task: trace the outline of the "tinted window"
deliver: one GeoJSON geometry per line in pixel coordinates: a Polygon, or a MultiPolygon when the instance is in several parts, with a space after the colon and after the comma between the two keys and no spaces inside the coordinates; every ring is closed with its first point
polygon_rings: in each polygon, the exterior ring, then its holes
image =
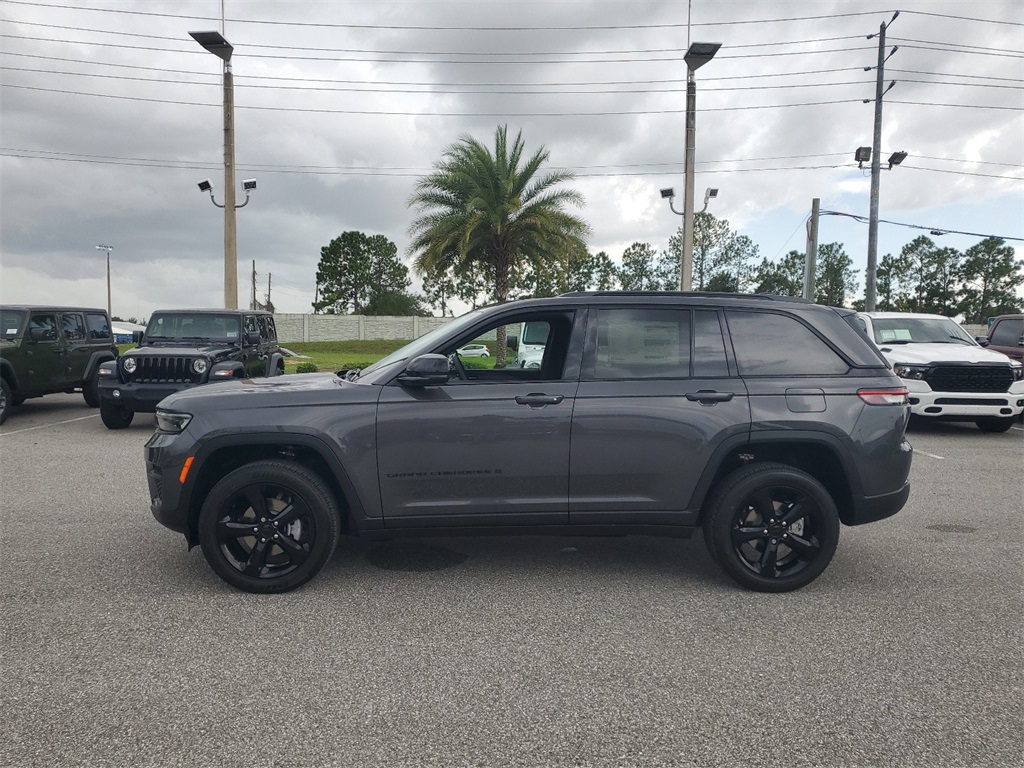
{"type": "Polygon", "coordinates": [[[1001,346],[1018,346],[1024,331],[1024,318],[1019,319],[1010,319],[1001,321],[996,327],[989,340],[990,343],[1001,346]]]}
{"type": "Polygon", "coordinates": [[[729,372],[723,335],[718,313],[713,311],[699,310],[694,313],[694,335],[693,368],[695,377],[727,377],[729,372]]]}
{"type": "Polygon", "coordinates": [[[31,331],[39,329],[43,330],[42,340],[51,341],[57,340],[57,324],[55,315],[33,315],[30,320],[29,329],[31,331]]]}
{"type": "Polygon", "coordinates": [[[25,313],[21,311],[11,310],[0,310],[0,334],[4,338],[16,338],[24,320],[25,313]]]}
{"type": "Polygon", "coordinates": [[[69,341],[77,341],[86,339],[86,331],[82,315],[77,313],[65,313],[62,317],[62,323],[65,339],[69,341]]]}
{"type": "Polygon", "coordinates": [[[685,378],[690,376],[690,312],[685,310],[634,309],[614,309],[597,311],[597,337],[595,379],[685,378]]]}
{"type": "Polygon", "coordinates": [[[258,333],[259,331],[257,327],[257,321],[255,316],[244,316],[244,329],[245,333],[258,333]]]}
{"type": "Polygon", "coordinates": [[[727,311],[727,320],[741,376],[778,375],[831,375],[847,373],[848,365],[832,348],[794,317],[772,313],[727,311]]]}
{"type": "Polygon", "coordinates": [[[95,313],[86,313],[86,322],[90,339],[109,339],[111,336],[111,329],[106,315],[95,313]]]}

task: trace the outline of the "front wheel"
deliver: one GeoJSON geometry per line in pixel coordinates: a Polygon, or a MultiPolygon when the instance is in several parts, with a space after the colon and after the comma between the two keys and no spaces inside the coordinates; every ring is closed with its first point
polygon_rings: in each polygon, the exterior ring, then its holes
{"type": "Polygon", "coordinates": [[[758,463],[736,470],[724,479],[711,498],[706,509],[704,524],[705,541],[713,558],[735,581],[753,590],[765,592],[785,592],[803,587],[823,572],[832,558],[838,544],[840,523],[836,507],[827,490],[813,476],[787,465],[772,463],[758,463]]]}
{"type": "Polygon", "coordinates": [[[126,408],[124,408],[106,399],[101,399],[100,406],[100,413],[102,421],[107,428],[114,430],[127,428],[132,422],[134,416],[134,412],[126,408]]]}
{"type": "Polygon", "coordinates": [[[987,433],[1000,433],[1008,431],[1014,424],[1017,418],[1013,417],[987,417],[978,419],[974,422],[980,430],[987,433]]]}
{"type": "Polygon", "coordinates": [[[332,492],[319,476],[297,463],[273,460],[261,460],[244,465],[228,474],[215,485],[206,498],[200,511],[198,531],[203,554],[211,568],[226,582],[243,591],[258,593],[279,593],[295,589],[312,579],[327,563],[334,551],[339,537],[340,514],[332,492]]]}

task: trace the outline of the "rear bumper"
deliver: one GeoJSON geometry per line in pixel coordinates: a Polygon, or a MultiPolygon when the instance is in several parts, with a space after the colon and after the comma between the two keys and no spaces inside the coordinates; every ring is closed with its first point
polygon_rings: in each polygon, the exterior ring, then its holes
{"type": "Polygon", "coordinates": [[[848,525],[860,525],[881,520],[896,514],[905,506],[910,494],[910,484],[908,480],[901,489],[890,493],[874,496],[863,496],[854,500],[852,512],[843,521],[848,525]]]}

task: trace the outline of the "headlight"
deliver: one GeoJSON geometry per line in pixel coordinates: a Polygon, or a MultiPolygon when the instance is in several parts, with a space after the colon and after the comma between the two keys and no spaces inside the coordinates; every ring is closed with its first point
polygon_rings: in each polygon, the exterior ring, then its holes
{"type": "Polygon", "coordinates": [[[203,375],[208,369],[209,365],[207,360],[202,358],[195,359],[192,366],[194,371],[198,374],[203,375]]]}
{"type": "Polygon", "coordinates": [[[1024,366],[1019,362],[1013,361],[1015,362],[1011,362],[1011,367],[1013,374],[1014,380],[1017,381],[1024,379],[1024,366]]]}
{"type": "Polygon", "coordinates": [[[893,365],[893,369],[897,376],[904,379],[921,380],[925,379],[928,370],[928,366],[913,365],[897,363],[893,365]]]}
{"type": "Polygon", "coordinates": [[[123,368],[125,372],[130,374],[136,371],[137,365],[137,360],[133,357],[125,357],[123,361],[123,368]]]}
{"type": "Polygon", "coordinates": [[[181,433],[188,425],[192,417],[190,414],[165,411],[158,409],[156,412],[157,429],[160,431],[175,434],[181,433]]]}

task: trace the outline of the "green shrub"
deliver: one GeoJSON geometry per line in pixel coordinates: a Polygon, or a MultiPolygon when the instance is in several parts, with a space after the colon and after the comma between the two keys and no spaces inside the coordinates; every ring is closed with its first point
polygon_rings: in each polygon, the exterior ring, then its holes
{"type": "Polygon", "coordinates": [[[296,373],[314,373],[320,371],[317,365],[310,362],[305,362],[299,364],[296,368],[296,373]]]}

